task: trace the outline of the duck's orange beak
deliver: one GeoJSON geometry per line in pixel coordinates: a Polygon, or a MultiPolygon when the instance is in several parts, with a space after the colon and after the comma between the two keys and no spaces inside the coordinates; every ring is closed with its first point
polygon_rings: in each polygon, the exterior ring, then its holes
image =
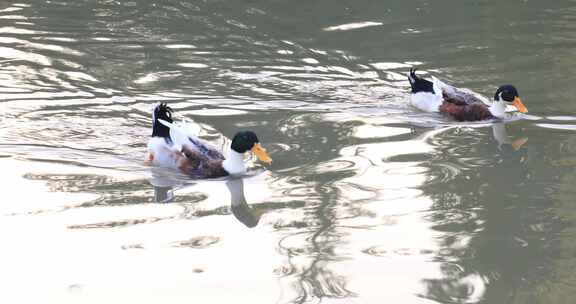
{"type": "Polygon", "coordinates": [[[515,106],[517,108],[519,112],[523,113],[527,113],[528,111],[527,109],[522,102],[520,98],[521,97],[516,96],[513,102],[512,101],[513,106],[515,106]]]}
{"type": "Polygon", "coordinates": [[[261,143],[256,143],[251,150],[252,153],[261,161],[269,165],[272,163],[272,159],[269,157],[266,151],[260,144],[261,143]]]}

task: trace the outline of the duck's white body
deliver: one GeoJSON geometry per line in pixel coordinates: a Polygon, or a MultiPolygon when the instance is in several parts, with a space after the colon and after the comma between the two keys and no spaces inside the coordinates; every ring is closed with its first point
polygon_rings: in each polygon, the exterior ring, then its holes
{"type": "Polygon", "coordinates": [[[169,108],[164,105],[158,105],[155,109],[153,117],[157,136],[152,136],[148,141],[149,159],[150,163],[155,166],[172,168],[180,170],[186,174],[198,177],[214,177],[227,175],[229,174],[240,175],[246,172],[243,155],[230,150],[228,159],[225,160],[223,154],[214,147],[200,139],[197,135],[201,130],[197,125],[186,122],[179,123],[167,121],[171,120],[171,115],[167,115],[169,108]]]}
{"type": "Polygon", "coordinates": [[[173,153],[181,153],[183,147],[185,146],[202,154],[212,153],[217,157],[219,156],[223,158],[221,153],[216,148],[196,136],[200,130],[196,125],[187,122],[177,123],[171,123],[165,120],[158,119],[159,122],[170,129],[169,138],[159,137],[151,137],[148,143],[148,150],[154,155],[153,164],[157,166],[170,167],[177,165],[173,157],[173,153]]]}
{"type": "MultiPolygon", "coordinates": [[[[428,112],[439,112],[439,109],[443,101],[442,88],[445,84],[433,77],[433,92],[421,91],[410,95],[410,99],[411,105],[423,111],[428,112]]],[[[413,80],[409,77],[409,79],[412,84],[413,80]]]]}
{"type": "Polygon", "coordinates": [[[160,167],[178,168],[177,158],[173,155],[180,152],[173,143],[168,141],[164,138],[160,137],[151,137],[148,142],[149,160],[152,165],[160,167]]]}

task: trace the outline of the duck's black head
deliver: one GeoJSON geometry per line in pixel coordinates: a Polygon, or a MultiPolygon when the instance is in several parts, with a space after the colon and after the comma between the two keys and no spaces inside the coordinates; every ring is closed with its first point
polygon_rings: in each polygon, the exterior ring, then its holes
{"type": "Polygon", "coordinates": [[[515,98],[519,96],[517,89],[512,85],[504,85],[499,87],[494,96],[494,100],[499,101],[499,100],[503,100],[510,103],[513,102],[515,98]]]}
{"type": "Polygon", "coordinates": [[[259,139],[255,133],[251,131],[241,131],[236,133],[232,140],[231,149],[241,154],[245,153],[253,148],[255,144],[259,143],[259,139]]]}
{"type": "Polygon", "coordinates": [[[494,96],[494,101],[504,101],[511,105],[515,106],[520,112],[524,113],[528,112],[526,108],[523,104],[519,96],[517,89],[512,85],[504,85],[499,87],[494,96]]]}
{"type": "Polygon", "coordinates": [[[153,128],[152,137],[158,137],[169,138],[169,133],[170,129],[166,126],[160,123],[157,119],[161,119],[171,123],[173,122],[172,118],[172,114],[173,110],[169,107],[168,107],[166,103],[161,103],[155,107],[153,114],[153,128]]]}
{"type": "Polygon", "coordinates": [[[249,151],[255,154],[258,159],[263,162],[270,164],[272,161],[268,155],[266,151],[260,144],[259,140],[257,136],[254,132],[250,131],[240,131],[234,136],[232,141],[231,148],[234,151],[238,153],[243,154],[249,151]]]}

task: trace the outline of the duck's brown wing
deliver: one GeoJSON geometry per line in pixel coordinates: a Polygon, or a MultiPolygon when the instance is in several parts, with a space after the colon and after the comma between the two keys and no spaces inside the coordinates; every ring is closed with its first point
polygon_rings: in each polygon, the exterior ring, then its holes
{"type": "Polygon", "coordinates": [[[479,98],[472,94],[452,87],[448,90],[444,89],[443,92],[442,90],[444,102],[462,106],[467,105],[471,105],[477,103],[484,104],[479,98]]]}
{"type": "Polygon", "coordinates": [[[458,104],[450,102],[445,100],[439,109],[441,113],[444,113],[452,117],[458,121],[478,121],[482,120],[493,119],[494,117],[491,113],[488,108],[484,103],[480,102],[476,102],[469,104],[458,104]]]}
{"type": "Polygon", "coordinates": [[[179,167],[182,172],[190,176],[198,178],[213,178],[227,176],[228,174],[223,167],[223,159],[210,157],[202,152],[185,145],[182,148],[182,153],[184,156],[179,163],[179,167]]]}
{"type": "Polygon", "coordinates": [[[221,152],[215,149],[215,148],[208,144],[206,144],[196,138],[188,137],[189,142],[194,146],[195,149],[207,157],[213,159],[218,159],[223,160],[225,159],[221,152]]]}

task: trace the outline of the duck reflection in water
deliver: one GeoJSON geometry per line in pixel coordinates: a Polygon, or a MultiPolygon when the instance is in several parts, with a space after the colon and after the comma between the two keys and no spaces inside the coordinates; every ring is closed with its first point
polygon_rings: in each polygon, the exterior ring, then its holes
{"type": "MultiPolygon", "coordinates": [[[[250,228],[256,227],[264,211],[263,209],[254,208],[249,205],[246,200],[244,190],[244,178],[240,177],[235,177],[225,180],[225,184],[230,193],[230,208],[232,213],[241,223],[250,228]]],[[[174,193],[175,189],[182,189],[187,186],[182,178],[170,171],[162,168],[152,168],[152,177],[150,181],[154,189],[154,202],[159,203],[169,203],[174,201],[175,197],[174,193]]]]}
{"type": "Polygon", "coordinates": [[[528,137],[522,137],[511,140],[507,132],[506,128],[506,124],[503,122],[499,122],[492,124],[493,137],[497,141],[498,145],[498,149],[504,152],[512,152],[520,150],[524,144],[528,141],[528,137]]]}
{"type": "Polygon", "coordinates": [[[180,187],[183,183],[174,172],[165,168],[157,167],[152,167],[150,173],[151,171],[151,178],[148,180],[153,187],[154,191],[154,196],[153,200],[157,203],[168,203],[174,200],[175,196],[174,193],[174,189],[180,187]]]}
{"type": "Polygon", "coordinates": [[[244,191],[244,178],[233,178],[226,181],[226,185],[231,195],[231,209],[234,216],[241,222],[245,225],[250,228],[256,227],[261,217],[265,210],[253,208],[248,205],[245,198],[244,191]]]}

